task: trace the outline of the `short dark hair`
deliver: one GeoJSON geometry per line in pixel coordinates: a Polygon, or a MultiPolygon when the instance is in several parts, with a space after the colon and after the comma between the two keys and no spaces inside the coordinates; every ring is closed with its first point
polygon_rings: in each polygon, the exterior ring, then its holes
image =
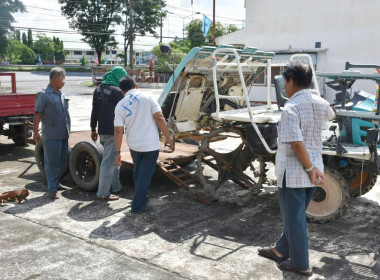
{"type": "Polygon", "coordinates": [[[66,73],[65,69],[61,67],[54,67],[50,70],[49,79],[51,80],[55,77],[60,77],[66,73]]]}
{"type": "Polygon", "coordinates": [[[311,87],[312,79],[312,70],[310,66],[310,65],[302,63],[297,61],[298,62],[292,62],[285,70],[282,74],[282,75],[287,82],[291,79],[293,79],[294,83],[299,87],[304,88],[309,88],[311,87]]]}
{"type": "Polygon", "coordinates": [[[127,92],[132,89],[136,88],[136,84],[134,80],[129,76],[125,76],[119,81],[119,85],[120,89],[127,92]]]}

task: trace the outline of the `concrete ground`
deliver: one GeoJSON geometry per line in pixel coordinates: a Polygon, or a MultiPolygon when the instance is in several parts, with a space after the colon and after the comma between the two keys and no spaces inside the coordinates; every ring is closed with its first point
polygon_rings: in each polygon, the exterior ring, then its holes
{"type": "MultiPolygon", "coordinates": [[[[155,174],[150,191],[150,200],[155,210],[147,214],[131,215],[130,208],[133,186],[131,170],[123,169],[121,175],[123,187],[120,200],[112,202],[96,201],[96,194],[79,189],[69,176],[63,179],[62,183],[68,186],[69,190],[59,192],[60,199],[52,201],[45,195],[46,189],[42,184],[42,178],[35,163],[34,146],[18,147],[5,137],[0,137],[0,193],[12,190],[27,188],[30,194],[27,200],[21,204],[9,202],[0,209],[0,279],[196,279],[216,279],[220,280],[243,279],[303,279],[303,277],[280,271],[274,262],[257,256],[257,247],[271,245],[278,238],[282,228],[276,188],[268,187],[244,207],[214,203],[210,205],[200,204],[189,191],[180,188],[159,173],[155,174]]],[[[333,222],[322,224],[309,224],[310,262],[314,275],[309,279],[380,279],[379,235],[380,229],[380,188],[378,183],[370,192],[363,196],[351,200],[345,214],[333,222]]],[[[80,88],[74,78],[72,84],[67,87],[74,130],[89,129],[89,116],[93,89],[80,88]]],[[[209,169],[205,169],[207,177],[215,176],[209,169]]],[[[187,169],[193,173],[196,167],[192,163],[187,169]]]]}
{"type": "MultiPolygon", "coordinates": [[[[112,202],[97,201],[95,193],[85,192],[77,188],[69,176],[61,181],[71,189],[59,193],[60,199],[52,201],[45,194],[46,188],[42,184],[42,178],[35,164],[33,146],[17,147],[10,140],[0,137],[0,192],[24,188],[29,189],[30,195],[22,205],[11,202],[0,208],[0,279],[221,279],[299,279],[294,274],[281,272],[274,263],[257,255],[257,247],[272,244],[278,236],[282,227],[275,187],[269,187],[246,206],[242,207],[214,203],[210,205],[201,204],[187,191],[178,187],[161,174],[154,175],[150,196],[154,211],[134,216],[129,211],[133,189],[131,170],[122,170],[121,179],[123,187],[120,200],[112,202]]],[[[310,248],[310,262],[315,274],[309,279],[380,279],[380,267],[378,260],[380,220],[380,189],[377,184],[369,193],[360,198],[352,199],[346,214],[335,221],[324,224],[309,224],[310,248]]],[[[194,164],[187,168],[194,171],[194,164]]]]}

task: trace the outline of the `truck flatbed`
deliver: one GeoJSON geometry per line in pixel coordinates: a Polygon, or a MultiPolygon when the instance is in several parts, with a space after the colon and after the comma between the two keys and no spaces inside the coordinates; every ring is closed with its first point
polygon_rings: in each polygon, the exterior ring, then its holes
{"type": "MultiPolygon", "coordinates": [[[[175,148],[174,152],[165,152],[168,150],[161,150],[157,162],[159,164],[166,162],[172,162],[176,164],[180,165],[185,162],[195,160],[195,154],[198,150],[198,146],[194,145],[176,142],[175,144],[175,148]]],[[[87,140],[91,141],[91,131],[80,131],[76,132],[72,132],[70,135],[69,142],[70,147],[72,148],[79,142],[87,140]]],[[[128,146],[124,137],[123,136],[123,140],[121,150],[122,166],[129,168],[133,168],[133,162],[129,150],[128,146]]]]}

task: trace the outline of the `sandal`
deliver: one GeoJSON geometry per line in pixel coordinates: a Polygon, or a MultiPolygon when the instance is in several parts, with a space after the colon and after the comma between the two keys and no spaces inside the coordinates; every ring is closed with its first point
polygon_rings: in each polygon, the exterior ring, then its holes
{"type": "Polygon", "coordinates": [[[259,255],[265,258],[272,260],[276,262],[281,262],[285,260],[285,258],[284,257],[280,257],[276,255],[272,249],[272,247],[268,246],[270,247],[266,247],[260,248],[258,250],[258,255],[259,255]]]}
{"type": "Polygon", "coordinates": [[[99,200],[110,201],[114,201],[119,199],[119,196],[114,195],[110,194],[112,195],[104,196],[106,197],[97,196],[98,201],[99,200]]]}
{"type": "Polygon", "coordinates": [[[309,271],[305,272],[298,270],[295,268],[291,266],[291,263],[289,259],[279,263],[277,263],[277,265],[280,270],[285,271],[292,272],[300,275],[309,277],[313,275],[313,273],[312,269],[309,269],[309,271]]]}

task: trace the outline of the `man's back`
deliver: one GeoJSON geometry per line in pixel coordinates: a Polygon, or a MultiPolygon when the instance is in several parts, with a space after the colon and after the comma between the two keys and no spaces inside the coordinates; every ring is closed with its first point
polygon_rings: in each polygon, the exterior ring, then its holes
{"type": "Polygon", "coordinates": [[[116,86],[112,85],[101,84],[94,92],[91,119],[91,127],[92,131],[95,131],[98,122],[98,133],[102,135],[113,135],[114,131],[113,121],[114,119],[114,113],[115,107],[119,101],[123,98],[123,94],[121,90],[116,86]]]}
{"type": "Polygon", "coordinates": [[[125,126],[127,142],[129,147],[133,150],[143,152],[151,151],[160,149],[158,128],[153,116],[156,113],[162,111],[156,99],[150,94],[135,89],[129,91],[125,96],[118,104],[115,110],[115,126],[125,126]]]}

